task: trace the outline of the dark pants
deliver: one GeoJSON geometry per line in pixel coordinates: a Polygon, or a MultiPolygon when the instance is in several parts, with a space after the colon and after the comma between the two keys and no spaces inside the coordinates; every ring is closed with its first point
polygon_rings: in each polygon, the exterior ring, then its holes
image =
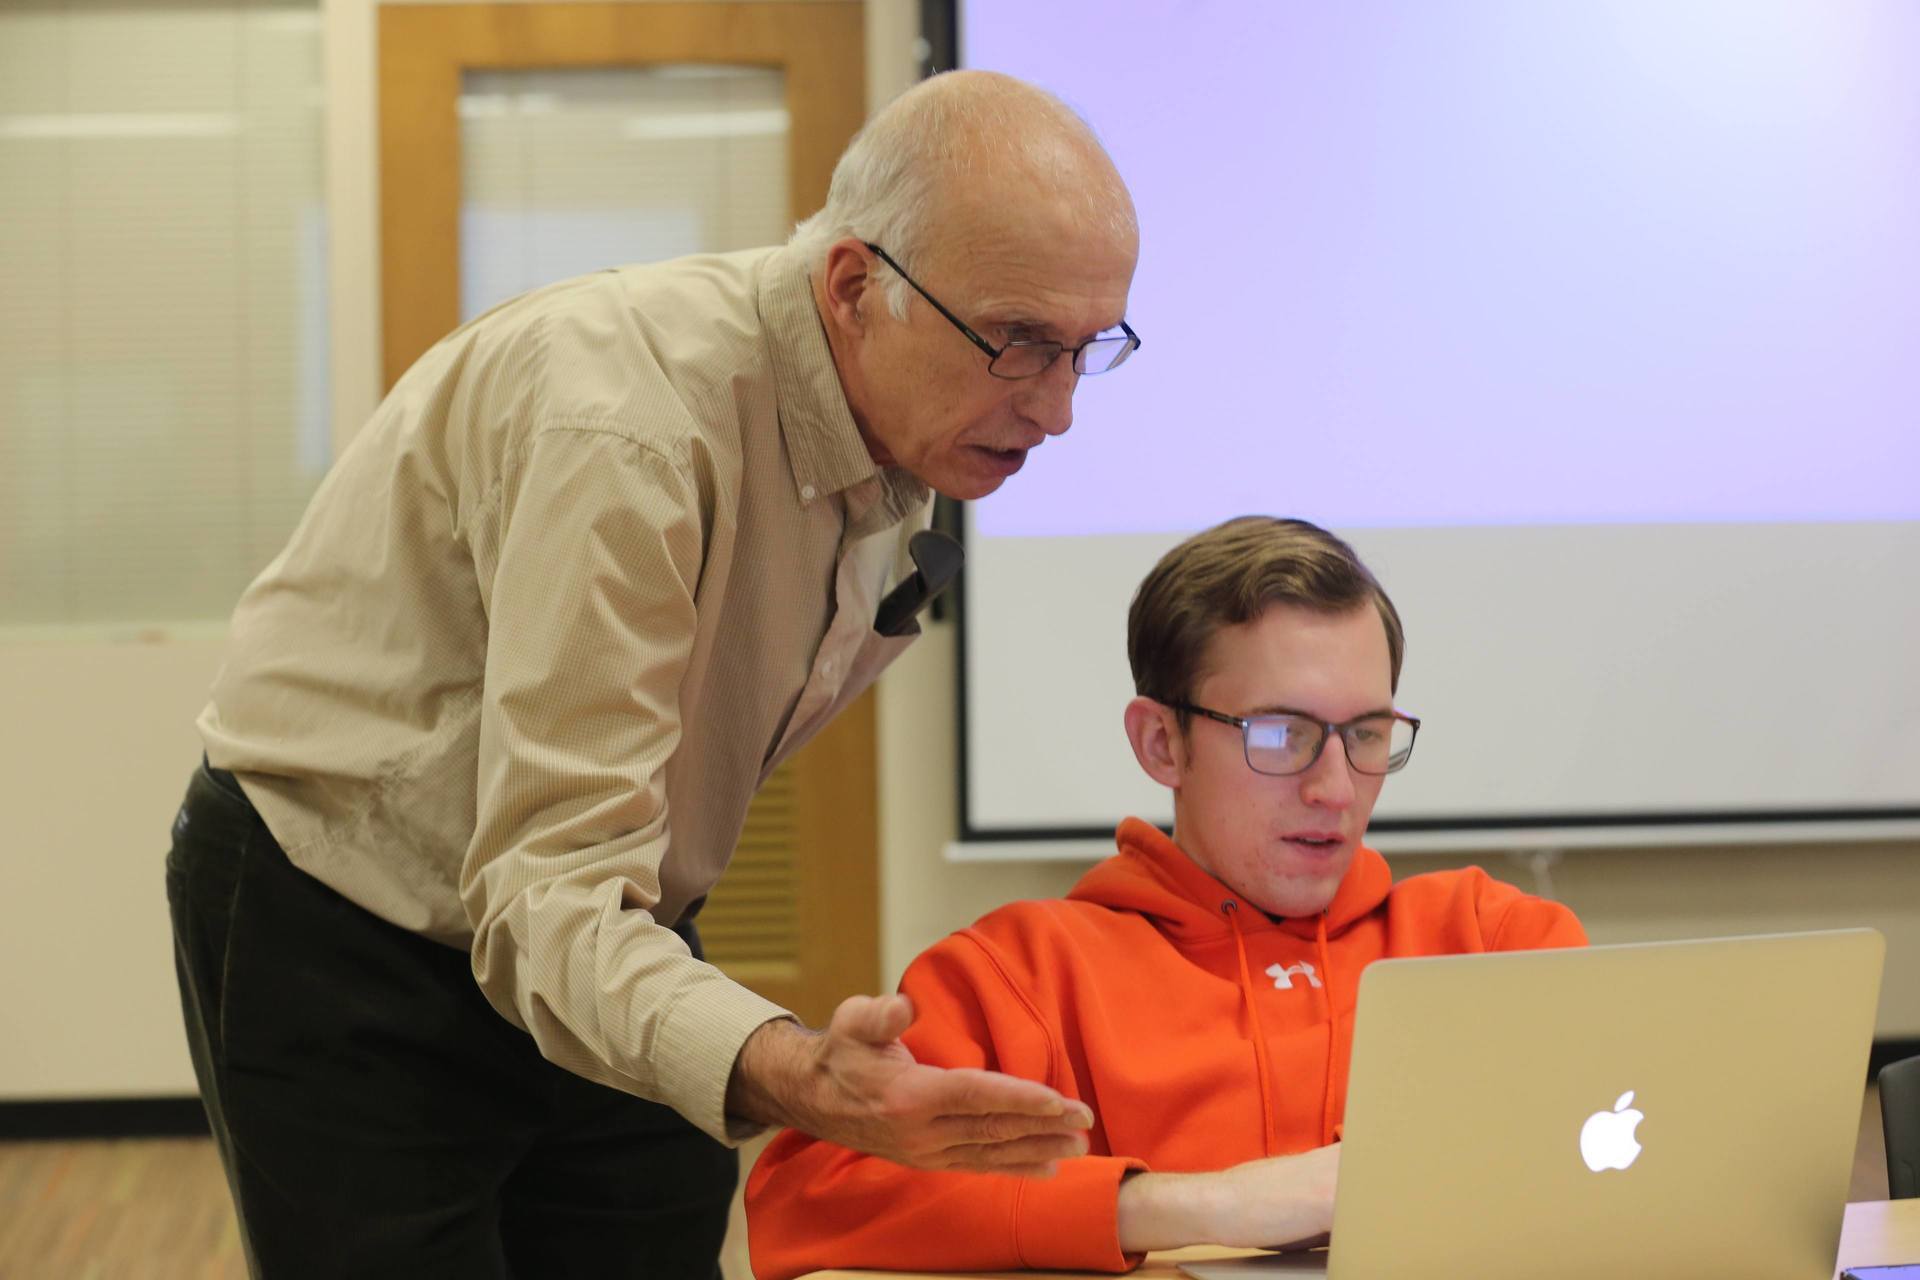
{"type": "Polygon", "coordinates": [[[461,1277],[658,1277],[664,1280],[716,1280],[738,1158],[668,1108],[589,1082],[543,1060],[529,1035],[502,1019],[479,992],[465,955],[377,919],[291,864],[230,775],[203,767],[196,770],[176,822],[166,873],[185,1019],[198,1081],[238,1209],[250,1266],[255,1277],[461,1277]]]}

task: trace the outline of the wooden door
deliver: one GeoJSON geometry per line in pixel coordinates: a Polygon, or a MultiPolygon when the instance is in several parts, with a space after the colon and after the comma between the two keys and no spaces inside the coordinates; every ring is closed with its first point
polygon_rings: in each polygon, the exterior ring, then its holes
{"type": "MultiPolygon", "coordinates": [[[[751,66],[781,71],[787,110],[789,224],[823,204],[833,164],[864,119],[864,32],[860,3],[805,0],[792,3],[537,3],[390,5],[380,9],[379,56],[383,356],[386,386],[461,319],[461,121],[458,106],[464,74],[506,70],[589,71],[609,68],[751,66]]],[[[869,692],[776,774],[756,799],[731,867],[698,919],[710,960],[734,977],[818,1026],[847,994],[872,992],[878,986],[877,789],[873,695],[869,692]]]]}

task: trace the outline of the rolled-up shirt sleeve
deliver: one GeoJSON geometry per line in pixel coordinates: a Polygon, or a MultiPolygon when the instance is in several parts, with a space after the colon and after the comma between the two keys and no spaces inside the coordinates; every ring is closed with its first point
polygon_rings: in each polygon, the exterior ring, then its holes
{"type": "Polygon", "coordinates": [[[696,636],[695,594],[704,558],[702,478],[687,457],[608,422],[539,427],[505,469],[491,510],[474,523],[474,554],[487,614],[488,643],[479,727],[475,832],[461,867],[459,891],[473,931],[472,972],[495,1009],[531,1033],[546,1059],[587,1078],[667,1104],[717,1139],[738,1143],[756,1127],[727,1121],[723,1103],[732,1063],[752,1030],[787,1013],[696,959],[653,910],[661,899],[661,868],[673,844],[663,771],[681,738],[680,689],[696,636]]]}

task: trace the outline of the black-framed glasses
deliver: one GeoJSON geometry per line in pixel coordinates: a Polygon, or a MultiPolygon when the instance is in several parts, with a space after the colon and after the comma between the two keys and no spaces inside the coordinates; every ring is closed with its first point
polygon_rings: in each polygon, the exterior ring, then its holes
{"type": "Polygon", "coordinates": [[[962,334],[989,357],[989,372],[1003,379],[1016,380],[1034,377],[1046,371],[1062,353],[1070,352],[1075,373],[1090,376],[1109,372],[1123,364],[1142,344],[1140,338],[1123,319],[1120,323],[1121,335],[1092,338],[1074,348],[1055,341],[1013,340],[996,349],[911,277],[880,245],[867,241],[864,245],[892,269],[962,334]]]}
{"type": "Polygon", "coordinates": [[[1372,713],[1341,723],[1326,722],[1304,713],[1286,712],[1239,717],[1185,702],[1169,702],[1167,706],[1234,726],[1242,731],[1245,759],[1252,770],[1267,776],[1293,776],[1309,770],[1319,758],[1328,740],[1336,733],[1342,738],[1348,763],[1357,772],[1375,777],[1396,772],[1409,761],[1421,720],[1398,710],[1372,713]]]}

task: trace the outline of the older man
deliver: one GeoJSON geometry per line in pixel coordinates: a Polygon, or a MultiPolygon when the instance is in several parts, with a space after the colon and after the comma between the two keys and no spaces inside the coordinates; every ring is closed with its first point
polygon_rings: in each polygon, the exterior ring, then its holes
{"type": "Polygon", "coordinates": [[[701,962],[691,915],[723,870],[758,782],[869,683],[911,637],[877,635],[872,619],[935,490],[963,499],[991,494],[1045,438],[1068,429],[1077,376],[1116,367],[1139,343],[1123,320],[1138,238],[1126,188],[1084,123],[1050,96],[1000,75],[953,73],[916,88],[874,119],[836,167],[828,203],[785,247],[599,273],[532,293],[453,333],[414,365],[322,486],[290,543],[239,602],[230,656],[200,722],[208,756],[177,819],[168,875],[188,1036],[257,1275],[713,1275],[738,1165],[730,1145],[776,1122],[924,1168],[1029,1171],[1082,1149],[1091,1113],[1047,1086],[995,1074],[917,1066],[898,1042],[911,1014],[896,1000],[851,999],[816,1033],[701,962]]]}

